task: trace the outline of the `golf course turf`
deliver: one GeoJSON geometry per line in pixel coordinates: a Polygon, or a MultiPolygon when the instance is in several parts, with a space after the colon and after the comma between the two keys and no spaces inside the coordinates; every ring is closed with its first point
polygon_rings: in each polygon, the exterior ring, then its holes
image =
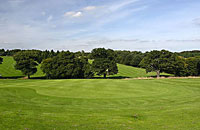
{"type": "MultiPolygon", "coordinates": [[[[100,79],[96,76],[97,79],[71,79],[55,80],[35,79],[27,80],[23,79],[24,76],[21,72],[14,69],[14,65],[15,63],[12,57],[5,56],[3,64],[0,65],[0,73],[3,77],[0,80],[0,130],[141,130],[145,129],[154,130],[158,129],[173,130],[196,130],[200,129],[200,79],[153,79],[145,80],[123,79],[126,78],[131,78],[155,76],[155,73],[146,74],[144,69],[118,64],[119,74],[108,77],[115,79],[100,79]],[[6,79],[8,78],[21,78],[19,79],[6,79]]],[[[31,78],[39,78],[44,76],[38,65],[38,72],[31,78]]],[[[165,76],[169,74],[161,74],[165,76]]]]}
{"type": "Polygon", "coordinates": [[[66,130],[64,129],[73,130],[140,130],[147,129],[154,130],[158,129],[175,130],[196,130],[200,129],[200,79],[163,79],[141,80],[109,79],[78,79],[56,80],[22,80],[0,79],[0,129],[17,130],[66,130]]]}

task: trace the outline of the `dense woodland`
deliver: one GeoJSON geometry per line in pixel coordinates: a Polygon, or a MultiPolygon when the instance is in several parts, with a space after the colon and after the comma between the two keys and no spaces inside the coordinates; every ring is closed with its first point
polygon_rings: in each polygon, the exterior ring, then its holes
{"type": "MultiPolygon", "coordinates": [[[[163,72],[171,74],[175,76],[200,76],[200,51],[187,51],[176,53],[178,52],[172,52],[165,50],[158,51],[156,50],[148,52],[143,53],[139,51],[116,51],[109,49],[101,48],[97,48],[89,52],[84,52],[56,51],[50,50],[52,51],[47,50],[43,51],[39,50],[19,50],[21,49],[8,50],[0,49],[0,56],[13,56],[16,62],[15,69],[23,71],[21,72],[29,77],[37,72],[37,66],[41,63],[41,70],[46,74],[46,78],[52,79],[69,78],[91,78],[95,75],[103,75],[105,79],[109,75],[113,75],[118,73],[117,63],[141,68],[145,68],[147,73],[152,71],[157,72],[157,77],[160,77],[160,73],[163,72]]],[[[0,64],[3,62],[3,58],[0,58],[0,64]]]]}

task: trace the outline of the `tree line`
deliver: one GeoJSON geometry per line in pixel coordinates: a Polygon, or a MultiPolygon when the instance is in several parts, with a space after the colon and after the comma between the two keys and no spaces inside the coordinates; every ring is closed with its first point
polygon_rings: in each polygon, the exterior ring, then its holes
{"type": "MultiPolygon", "coordinates": [[[[89,53],[85,53],[84,51],[80,52],[75,52],[75,53],[68,51],[54,52],[53,50],[49,51],[31,50],[21,50],[12,55],[14,56],[13,57],[16,62],[15,67],[15,69],[19,70],[25,75],[27,75],[28,79],[29,77],[37,72],[37,67],[40,63],[41,65],[41,69],[45,74],[47,79],[55,79],[76,78],[92,78],[95,74],[100,76],[103,75],[105,79],[107,75],[110,75],[117,74],[118,70],[117,68],[117,64],[115,60],[115,53],[113,50],[109,49],[102,48],[98,48],[93,50],[90,54],[91,59],[93,60],[89,60],[89,53]]],[[[1,57],[0,61],[3,60],[1,57]]]]}
{"type": "MultiPolygon", "coordinates": [[[[147,73],[153,71],[157,73],[157,77],[160,77],[160,73],[164,72],[178,76],[200,76],[200,51],[186,51],[178,53],[176,51],[175,53],[165,50],[158,51],[156,50],[148,52],[143,53],[138,51],[115,51],[110,49],[100,48],[97,48],[88,53],[83,51],[81,52],[59,51],[47,50],[43,51],[39,50],[22,50],[18,49],[12,50],[8,50],[0,49],[0,56],[8,56],[13,56],[16,63],[15,67],[17,70],[21,70],[23,74],[29,77],[37,72],[37,66],[41,63],[41,70],[46,74],[46,78],[52,79],[63,78],[91,78],[95,75],[103,75],[105,79],[109,75],[113,75],[118,73],[117,63],[123,64],[135,67],[145,68],[147,73]]],[[[0,65],[4,60],[0,57],[0,65]]]]}
{"type": "Polygon", "coordinates": [[[160,73],[164,72],[167,73],[172,74],[175,76],[200,76],[200,51],[186,51],[177,53],[177,52],[174,53],[166,50],[156,51],[158,50],[153,50],[153,51],[142,53],[143,52],[133,51],[134,52],[128,51],[116,51],[117,55],[117,63],[123,64],[135,67],[145,68],[147,73],[153,71],[157,73],[157,77],[160,77],[160,73]]]}

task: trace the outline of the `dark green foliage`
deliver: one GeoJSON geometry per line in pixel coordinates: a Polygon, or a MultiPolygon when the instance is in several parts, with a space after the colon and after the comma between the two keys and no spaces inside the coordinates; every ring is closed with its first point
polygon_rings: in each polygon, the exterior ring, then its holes
{"type": "Polygon", "coordinates": [[[115,51],[117,55],[116,60],[116,62],[121,64],[125,64],[125,62],[126,56],[130,54],[132,52],[128,51],[115,51]]]}
{"type": "Polygon", "coordinates": [[[85,56],[84,54],[84,57],[79,58],[82,64],[83,64],[82,69],[84,73],[84,76],[82,77],[87,78],[92,78],[94,75],[93,71],[92,66],[88,61],[88,60],[85,56]]]}
{"type": "Polygon", "coordinates": [[[193,57],[200,56],[200,51],[199,50],[195,50],[193,51],[185,51],[178,53],[176,53],[180,56],[182,56],[186,58],[193,57]]]}
{"type": "Polygon", "coordinates": [[[136,67],[139,67],[140,62],[141,62],[144,57],[145,54],[141,53],[143,52],[132,51],[134,52],[126,51],[116,51],[117,57],[116,59],[117,63],[123,64],[136,67]]]}
{"type": "Polygon", "coordinates": [[[88,59],[80,58],[76,58],[74,54],[72,52],[66,51],[68,52],[62,52],[52,58],[45,59],[42,63],[41,67],[42,71],[46,74],[47,78],[55,78],[53,79],[60,78],[90,78],[94,75],[93,74],[91,70],[91,67],[87,60],[88,59]]]}
{"type": "Polygon", "coordinates": [[[40,54],[38,56],[38,60],[37,58],[38,63],[41,63],[44,59],[51,58],[59,54],[60,52],[59,51],[55,52],[52,50],[50,51],[47,50],[43,51],[39,51],[40,54]]]}
{"type": "Polygon", "coordinates": [[[2,64],[3,60],[4,59],[0,57],[0,64],[2,64]]]}
{"type": "Polygon", "coordinates": [[[190,76],[199,76],[200,74],[200,57],[191,57],[186,59],[187,69],[187,75],[190,76]]]}
{"type": "Polygon", "coordinates": [[[36,53],[33,51],[21,51],[19,52],[14,55],[14,59],[16,62],[15,68],[18,70],[20,70],[23,74],[28,76],[29,79],[31,74],[32,75],[36,73],[37,71],[37,70],[36,66],[38,65],[36,61],[37,59],[37,53],[36,53]]]}
{"type": "Polygon", "coordinates": [[[146,71],[146,72],[150,72],[154,71],[157,72],[157,77],[160,77],[160,73],[163,72],[170,72],[170,70],[173,70],[173,65],[172,65],[174,60],[176,57],[173,53],[165,50],[159,51],[153,50],[155,51],[152,51],[148,53],[147,54],[147,55],[143,60],[140,65],[144,67],[145,67],[146,71]]]}
{"type": "Polygon", "coordinates": [[[23,51],[20,49],[12,49],[14,50],[9,50],[5,51],[4,56],[12,56],[16,54],[18,52],[23,51]]]}
{"type": "Polygon", "coordinates": [[[125,60],[125,64],[128,65],[136,67],[138,67],[143,58],[143,55],[139,54],[136,54],[132,53],[128,55],[127,55],[125,60]]]}
{"type": "Polygon", "coordinates": [[[6,56],[6,51],[4,49],[0,49],[0,56],[6,56]]]}
{"type": "Polygon", "coordinates": [[[168,70],[165,72],[173,74],[176,76],[199,76],[200,74],[200,57],[194,57],[186,58],[180,57],[176,57],[175,60],[170,60],[171,62],[171,69],[167,68],[168,70]]]}
{"type": "Polygon", "coordinates": [[[171,68],[165,72],[167,72],[173,74],[176,76],[187,76],[187,68],[186,70],[187,64],[185,63],[185,59],[181,57],[177,56],[172,60],[171,61],[171,65],[170,63],[171,68]]]}
{"type": "Polygon", "coordinates": [[[106,78],[106,75],[110,75],[117,74],[118,72],[118,70],[115,58],[116,56],[115,52],[114,51],[110,49],[106,50],[105,48],[96,48],[98,49],[93,49],[91,55],[92,53],[92,57],[94,60],[92,64],[92,66],[94,70],[97,75],[104,75],[104,78],[106,78]]]}

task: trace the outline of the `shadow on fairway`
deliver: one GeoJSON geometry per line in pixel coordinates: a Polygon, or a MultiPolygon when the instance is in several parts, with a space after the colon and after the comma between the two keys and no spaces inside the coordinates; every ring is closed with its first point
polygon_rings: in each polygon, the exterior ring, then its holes
{"type": "MultiPolygon", "coordinates": [[[[172,76],[169,75],[160,75],[160,77],[162,77],[167,78],[172,76]]],[[[157,78],[156,74],[155,76],[150,76],[148,77],[157,78]]]]}
{"type": "Polygon", "coordinates": [[[32,77],[29,79],[48,79],[44,76],[40,77],[32,77]]]}
{"type": "MultiPolygon", "coordinates": [[[[68,78],[71,79],[120,79],[131,78],[129,77],[119,76],[115,76],[113,77],[109,77],[103,78],[105,77],[100,77],[86,78],[68,78]]],[[[31,79],[47,79],[45,76],[43,77],[31,77],[31,79]]],[[[60,78],[63,79],[68,79],[66,78],[60,78]]],[[[55,79],[56,79],[56,78],[55,77],[55,79]]]]}
{"type": "Polygon", "coordinates": [[[14,76],[10,77],[0,77],[0,79],[14,79],[23,78],[25,76],[14,76]]]}
{"type": "MultiPolygon", "coordinates": [[[[10,77],[0,77],[0,79],[27,79],[27,77],[21,76],[14,76],[10,77]]],[[[32,77],[29,79],[46,79],[46,77],[32,77]]]]}
{"type": "MultiPolygon", "coordinates": [[[[98,77],[88,78],[91,79],[122,79],[129,78],[131,77],[119,76],[114,76],[112,77],[105,77],[107,78],[102,77],[98,77]]],[[[26,77],[22,76],[14,76],[12,77],[0,77],[0,79],[23,79],[21,78],[26,79],[28,79],[26,77]]],[[[32,77],[29,79],[48,79],[44,76],[40,77],[32,77]]],[[[71,78],[74,79],[88,79],[86,78],[71,78]]],[[[66,79],[68,78],[64,78],[62,79],[66,79]]]]}

